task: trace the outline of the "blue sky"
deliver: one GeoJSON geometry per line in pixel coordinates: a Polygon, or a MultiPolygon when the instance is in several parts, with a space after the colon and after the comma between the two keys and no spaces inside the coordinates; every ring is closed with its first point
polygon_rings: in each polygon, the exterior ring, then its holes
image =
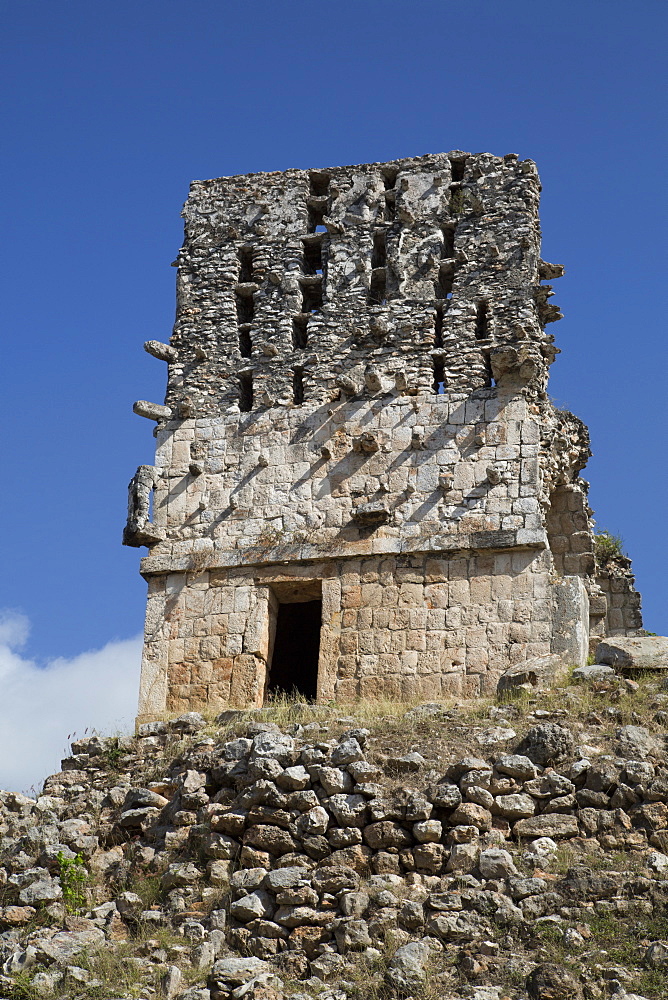
{"type": "Polygon", "coordinates": [[[0,607],[25,615],[21,656],[38,666],[136,636],[142,627],[146,586],[138,574],[138,551],[120,547],[128,481],[138,464],[153,461],[152,425],[131,413],[134,399],[163,400],[165,367],[142,352],[145,339],[168,340],[174,313],[174,260],[182,239],[180,212],[190,180],[243,172],[373,161],[457,148],[534,158],[543,182],[544,258],[567,266],[554,295],[566,318],[552,328],[562,352],[552,370],[551,394],[589,423],[595,456],[586,472],[599,525],[623,536],[643,592],[646,628],[666,634],[666,340],[662,291],[665,271],[665,4],[657,0],[542,3],[531,0],[364,0],[227,2],[223,0],[0,2],[3,156],[1,169],[4,246],[0,301],[3,327],[2,544],[6,568],[0,581],[0,607]]]}

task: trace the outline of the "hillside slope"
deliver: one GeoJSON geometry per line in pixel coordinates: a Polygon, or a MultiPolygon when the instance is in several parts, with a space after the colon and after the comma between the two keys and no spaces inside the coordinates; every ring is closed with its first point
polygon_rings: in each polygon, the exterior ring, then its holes
{"type": "Polygon", "coordinates": [[[60,773],[49,777],[37,799],[1,792],[0,997],[120,1000],[157,997],[190,1000],[371,1000],[378,997],[412,997],[416,1000],[527,1000],[621,997],[659,998],[668,995],[668,762],[664,740],[668,718],[668,692],[655,672],[633,680],[602,670],[543,692],[524,686],[494,700],[432,705],[317,706],[285,703],[253,712],[228,712],[212,723],[195,714],[143,726],[135,739],[78,739],[60,773]]]}

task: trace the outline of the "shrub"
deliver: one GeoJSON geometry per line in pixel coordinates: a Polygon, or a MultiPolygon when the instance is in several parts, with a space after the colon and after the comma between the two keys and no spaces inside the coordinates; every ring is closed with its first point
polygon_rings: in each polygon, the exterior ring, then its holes
{"type": "Polygon", "coordinates": [[[623,546],[623,542],[622,538],[611,533],[604,529],[595,534],[595,553],[596,559],[599,565],[603,566],[608,562],[617,558],[626,556],[623,546]]]}
{"type": "Polygon", "coordinates": [[[73,914],[85,906],[87,896],[86,892],[89,878],[89,874],[85,866],[81,855],[77,855],[73,858],[67,858],[61,850],[57,856],[59,867],[59,878],[63,893],[63,899],[66,909],[73,914]]]}

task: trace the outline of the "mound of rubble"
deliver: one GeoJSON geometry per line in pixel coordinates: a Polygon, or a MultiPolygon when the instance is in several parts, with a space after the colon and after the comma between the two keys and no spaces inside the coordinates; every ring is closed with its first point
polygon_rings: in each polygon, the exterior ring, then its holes
{"type": "MultiPolygon", "coordinates": [[[[668,996],[668,768],[663,737],[666,712],[656,712],[651,723],[612,726],[610,752],[580,743],[568,720],[550,721],[538,709],[513,724],[514,746],[444,761],[439,771],[429,759],[429,728],[411,752],[393,756],[383,752],[382,719],[377,732],[341,721],[307,723],[310,706],[303,706],[302,720],[280,728],[261,714],[228,713],[218,730],[195,713],[143,726],[133,740],[82,739],[72,745],[72,753],[36,799],[1,792],[0,997],[181,998],[185,1000],[341,1000],[383,997],[558,1000],[668,996]]],[[[446,736],[453,713],[435,705],[408,711],[413,725],[417,714],[446,736]]],[[[619,699],[618,680],[603,679],[602,704],[619,699]]]]}

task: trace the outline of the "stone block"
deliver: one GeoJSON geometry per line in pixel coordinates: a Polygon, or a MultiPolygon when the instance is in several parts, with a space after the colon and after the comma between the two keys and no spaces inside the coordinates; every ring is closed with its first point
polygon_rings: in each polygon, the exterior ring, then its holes
{"type": "Polygon", "coordinates": [[[641,670],[668,669],[668,638],[659,636],[633,637],[618,636],[613,639],[606,639],[596,647],[596,657],[597,663],[608,665],[616,669],[623,669],[627,668],[641,670]]]}
{"type": "Polygon", "coordinates": [[[553,584],[554,607],[552,645],[552,652],[560,654],[563,660],[581,667],[586,664],[588,653],[589,621],[589,601],[584,581],[579,577],[562,577],[553,584]]]}

